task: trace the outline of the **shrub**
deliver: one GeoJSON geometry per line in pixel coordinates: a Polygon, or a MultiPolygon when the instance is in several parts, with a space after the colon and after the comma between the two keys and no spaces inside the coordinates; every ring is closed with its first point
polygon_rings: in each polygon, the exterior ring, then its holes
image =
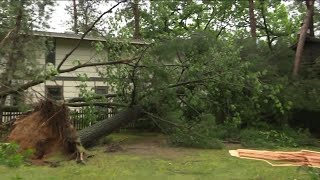
{"type": "Polygon", "coordinates": [[[254,129],[248,128],[250,129],[244,129],[240,134],[242,146],[243,145],[247,147],[263,147],[267,148],[286,147],[295,147],[309,145],[315,145],[314,140],[308,131],[295,131],[292,129],[287,127],[280,130],[264,130],[254,129]]]}
{"type": "Polygon", "coordinates": [[[0,146],[0,165],[4,165],[10,167],[18,167],[24,163],[27,157],[29,157],[32,153],[31,149],[23,152],[19,152],[19,145],[18,145],[14,143],[1,143],[0,146]]]}
{"type": "Polygon", "coordinates": [[[218,139],[215,133],[216,131],[217,126],[216,126],[214,117],[208,114],[202,114],[200,117],[200,121],[197,123],[191,122],[186,124],[185,120],[177,120],[179,118],[176,118],[176,122],[180,124],[182,126],[179,128],[173,128],[171,133],[170,131],[169,135],[169,142],[174,145],[177,146],[191,147],[200,148],[221,149],[223,147],[223,143],[218,139]]]}

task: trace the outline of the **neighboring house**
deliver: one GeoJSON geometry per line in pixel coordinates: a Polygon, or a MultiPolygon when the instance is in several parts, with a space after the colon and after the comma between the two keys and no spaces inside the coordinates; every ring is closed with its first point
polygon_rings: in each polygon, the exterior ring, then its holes
{"type": "MultiPolygon", "coordinates": [[[[320,39],[318,38],[307,36],[307,38],[306,38],[301,62],[300,69],[301,74],[306,77],[315,76],[320,77],[320,39]]],[[[297,45],[297,43],[290,47],[294,50],[295,51],[296,51],[297,45]]]]}
{"type": "MultiPolygon", "coordinates": [[[[98,71],[99,67],[85,67],[69,73],[64,73],[59,75],[53,80],[49,80],[41,84],[35,86],[28,89],[24,98],[26,102],[35,102],[42,97],[50,97],[57,100],[65,100],[76,97],[79,97],[79,86],[81,83],[78,76],[85,73],[89,79],[86,81],[86,85],[97,93],[100,94],[108,94],[108,84],[104,82],[104,79],[100,77],[98,71]]],[[[78,42],[82,35],[78,35],[69,33],[41,32],[35,32],[34,36],[47,37],[48,42],[51,41],[50,46],[48,45],[49,50],[46,54],[42,54],[38,59],[39,65],[43,66],[50,63],[56,67],[70,50],[73,49],[78,42]]],[[[106,60],[107,56],[107,51],[103,51],[104,55],[97,53],[93,45],[94,42],[99,42],[107,41],[103,38],[94,37],[90,36],[86,36],[82,41],[80,47],[76,49],[73,53],[63,65],[61,69],[69,68],[77,65],[77,61],[83,64],[89,62],[91,63],[96,62],[101,62],[102,59],[106,60]]],[[[11,105],[16,105],[18,97],[11,96],[9,101],[11,105]]],[[[136,40],[129,42],[134,45],[142,45],[146,43],[136,40]]],[[[114,43],[120,43],[118,41],[114,43]]]]}

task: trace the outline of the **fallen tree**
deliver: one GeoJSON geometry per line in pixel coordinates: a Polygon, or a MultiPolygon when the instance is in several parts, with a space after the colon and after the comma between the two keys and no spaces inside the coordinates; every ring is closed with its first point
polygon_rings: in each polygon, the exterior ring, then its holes
{"type": "Polygon", "coordinates": [[[98,139],[102,137],[110,134],[121,127],[122,126],[129,123],[130,122],[135,121],[141,117],[143,113],[142,112],[142,108],[139,106],[134,106],[118,113],[112,117],[98,122],[95,124],[82,130],[79,132],[79,136],[81,140],[82,145],[86,147],[93,145],[94,142],[98,139]]]}

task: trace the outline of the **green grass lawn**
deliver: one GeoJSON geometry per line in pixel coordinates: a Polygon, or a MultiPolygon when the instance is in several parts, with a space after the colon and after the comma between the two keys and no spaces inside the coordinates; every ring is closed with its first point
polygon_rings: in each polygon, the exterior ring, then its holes
{"type": "Polygon", "coordinates": [[[259,161],[239,159],[230,156],[227,149],[221,150],[205,150],[181,148],[173,148],[161,143],[161,137],[139,136],[115,135],[113,139],[121,140],[124,137],[129,137],[122,145],[126,151],[111,153],[105,153],[106,146],[97,147],[89,151],[95,156],[88,160],[86,165],[77,164],[73,161],[64,161],[56,168],[44,166],[24,166],[17,168],[7,168],[0,165],[0,180],[15,179],[38,180],[36,179],[47,180],[58,180],[62,179],[71,180],[84,180],[99,179],[103,180],[114,179],[126,179],[131,180],[136,179],[157,180],[176,179],[180,180],[197,179],[260,179],[269,179],[273,180],[286,179],[312,179],[311,175],[307,168],[287,167],[273,167],[264,162],[259,161]]]}

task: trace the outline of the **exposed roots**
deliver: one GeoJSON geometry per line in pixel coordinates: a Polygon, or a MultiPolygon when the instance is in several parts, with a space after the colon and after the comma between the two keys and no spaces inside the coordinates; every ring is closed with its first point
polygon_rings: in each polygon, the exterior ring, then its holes
{"type": "Polygon", "coordinates": [[[57,104],[55,102],[47,100],[42,100],[37,104],[36,104],[33,111],[27,114],[21,116],[16,120],[10,133],[8,137],[8,141],[12,142],[13,141],[19,144],[21,148],[21,150],[30,149],[34,150],[33,159],[42,159],[56,153],[60,153],[72,155],[77,154],[77,157],[79,157],[80,161],[83,161],[83,154],[84,150],[81,145],[80,138],[79,138],[75,129],[72,125],[69,118],[69,110],[65,105],[57,104]]]}

